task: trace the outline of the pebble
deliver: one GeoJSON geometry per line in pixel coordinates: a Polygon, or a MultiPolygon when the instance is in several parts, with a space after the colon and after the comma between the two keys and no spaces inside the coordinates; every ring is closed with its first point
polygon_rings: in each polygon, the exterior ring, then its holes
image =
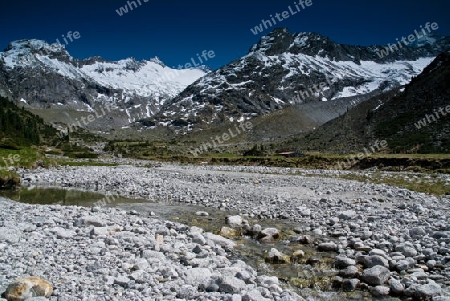
{"type": "Polygon", "coordinates": [[[349,292],[356,290],[357,287],[360,283],[360,281],[361,280],[353,278],[355,279],[345,279],[343,282],[342,286],[344,291],[351,291],[349,292]]]}
{"type": "Polygon", "coordinates": [[[336,256],[335,260],[335,264],[336,268],[340,268],[338,269],[344,268],[348,266],[352,266],[356,264],[355,260],[353,260],[353,259],[341,256],[336,256]]]}
{"type": "Polygon", "coordinates": [[[390,289],[390,291],[394,294],[402,294],[405,289],[404,285],[398,280],[396,279],[391,278],[388,282],[390,289]]]}
{"type": "Polygon", "coordinates": [[[376,285],[380,285],[385,283],[388,279],[390,275],[390,273],[389,269],[383,266],[378,265],[371,268],[365,269],[362,274],[361,279],[365,282],[369,284],[376,285]]]}
{"type": "Polygon", "coordinates": [[[385,286],[384,286],[378,285],[380,286],[375,286],[371,291],[374,296],[385,296],[389,295],[390,289],[389,287],[385,286]]]}
{"type": "Polygon", "coordinates": [[[279,238],[279,230],[275,228],[265,228],[265,229],[260,232],[259,231],[258,237],[260,241],[265,242],[270,242],[278,238],[279,238]]]}
{"type": "Polygon", "coordinates": [[[209,213],[204,211],[197,211],[196,214],[198,216],[209,216],[209,213]]]}
{"type": "Polygon", "coordinates": [[[333,242],[325,242],[318,245],[318,250],[321,251],[337,251],[337,244],[333,242]]]}

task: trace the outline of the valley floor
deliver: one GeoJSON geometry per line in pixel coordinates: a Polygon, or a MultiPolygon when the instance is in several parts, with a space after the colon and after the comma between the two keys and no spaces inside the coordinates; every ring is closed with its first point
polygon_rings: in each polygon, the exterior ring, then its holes
{"type": "MultiPolygon", "coordinates": [[[[330,272],[334,275],[332,283],[337,289],[354,290],[403,298],[412,297],[417,299],[450,300],[436,296],[450,296],[450,225],[448,221],[450,205],[449,196],[435,196],[383,184],[375,184],[337,178],[349,172],[268,167],[226,166],[197,166],[122,159],[116,160],[117,166],[66,166],[20,171],[24,186],[46,186],[69,187],[153,201],[198,205],[210,209],[233,212],[244,218],[256,220],[288,220],[296,226],[283,236],[287,244],[302,249],[303,244],[320,252],[332,252],[335,256],[330,272]]],[[[201,258],[209,258],[213,264],[218,265],[219,257],[227,253],[216,246],[225,243],[216,236],[202,234],[206,240],[216,240],[215,244],[201,243],[197,251],[190,252],[195,246],[192,236],[183,234],[179,225],[169,227],[167,223],[148,219],[152,205],[141,204],[127,208],[140,216],[128,215],[113,208],[96,208],[92,214],[88,209],[66,207],[39,207],[1,203],[14,213],[4,217],[3,227],[11,227],[14,222],[35,223],[37,216],[51,215],[53,221],[46,232],[32,230],[32,240],[18,242],[23,253],[39,247],[31,241],[43,237],[45,243],[56,243],[53,251],[49,245],[45,261],[53,267],[39,272],[48,278],[59,281],[52,273],[61,273],[58,269],[62,254],[58,244],[63,244],[70,256],[71,267],[64,267],[63,271],[69,275],[56,284],[59,295],[86,297],[90,293],[78,291],[84,286],[98,290],[103,288],[112,298],[103,297],[97,300],[124,300],[118,295],[127,296],[127,300],[148,300],[141,298],[153,296],[150,291],[140,290],[151,295],[133,298],[126,294],[135,293],[125,280],[134,279],[132,266],[145,259],[144,276],[155,268],[167,282],[154,284],[159,294],[167,300],[183,296],[187,299],[222,300],[247,300],[264,300],[250,294],[260,294],[274,300],[295,300],[293,295],[271,285],[265,286],[269,280],[253,276],[242,281],[242,269],[252,270],[227,261],[219,269],[220,276],[214,274],[214,267],[203,262],[201,258]],[[177,247],[183,248],[186,265],[204,267],[208,272],[207,285],[216,284],[229,296],[204,294],[199,287],[199,283],[189,283],[184,275],[172,283],[170,276],[187,274],[184,266],[167,263],[174,271],[155,267],[149,257],[164,257],[164,262],[172,260],[179,262],[181,254],[175,255],[177,247]],[[157,234],[168,237],[169,245],[161,244],[156,250],[153,241],[147,258],[145,237],[157,234]],[[106,228],[96,230],[84,222],[71,223],[86,215],[101,216],[99,224],[106,228]],[[111,260],[122,261],[121,267],[108,271],[102,264],[102,252],[107,254],[111,260]],[[82,260],[81,270],[76,266],[80,264],[74,260],[86,253],[92,253],[92,258],[82,260]],[[62,237],[67,234],[70,240],[58,240],[58,232],[62,237]],[[119,227],[116,234],[109,233],[113,226],[119,227]],[[103,275],[92,282],[97,272],[103,275]],[[35,217],[27,219],[28,212],[35,217]],[[232,299],[233,293],[241,296],[232,299]]],[[[18,252],[2,243],[2,270],[7,271],[2,280],[2,284],[30,271],[26,270],[23,260],[18,261],[18,252]]],[[[305,256],[300,263],[314,265],[314,258],[305,256]]],[[[449,182],[450,176],[440,175],[439,181],[449,182]]],[[[307,298],[309,290],[300,290],[299,294],[307,298]]],[[[263,243],[261,247],[270,250],[272,245],[263,243]]],[[[98,205],[110,205],[108,199],[98,205]]],[[[186,233],[195,231],[182,228],[186,233]]],[[[290,286],[296,284],[288,279],[290,286]]]]}

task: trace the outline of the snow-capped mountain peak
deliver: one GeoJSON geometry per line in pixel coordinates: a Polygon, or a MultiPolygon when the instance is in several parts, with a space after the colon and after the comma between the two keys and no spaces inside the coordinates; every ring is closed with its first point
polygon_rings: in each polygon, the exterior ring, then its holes
{"type": "MultiPolygon", "coordinates": [[[[429,36],[426,45],[415,47],[406,47],[380,55],[385,46],[359,46],[340,44],[316,33],[290,33],[286,28],[278,28],[261,38],[259,42],[251,47],[246,55],[219,69],[211,71],[205,67],[178,70],[167,66],[157,57],[140,61],[130,58],[117,61],[109,61],[96,57],[81,60],[72,58],[62,45],[46,43],[38,40],[22,40],[11,43],[0,56],[0,94],[38,108],[64,108],[91,112],[105,104],[113,105],[117,112],[112,121],[115,125],[126,126],[135,121],[141,121],[146,125],[184,127],[189,130],[200,124],[206,125],[234,120],[244,120],[285,108],[293,104],[292,100],[301,98],[301,103],[329,103],[328,111],[320,117],[321,122],[333,118],[348,107],[353,106],[373,95],[407,83],[416,76],[441,52],[450,49],[450,37],[429,36]],[[339,108],[329,111],[334,101],[339,102],[339,108]]],[[[103,127],[103,123],[95,122],[96,126],[103,127]]]]}
{"type": "MultiPolygon", "coordinates": [[[[303,103],[333,101],[344,100],[345,107],[354,105],[372,95],[406,84],[429,64],[443,48],[450,46],[449,37],[437,41],[432,47],[405,48],[381,58],[377,53],[384,46],[355,46],[336,43],[316,33],[299,33],[291,34],[286,28],[278,28],[262,37],[259,42],[251,47],[247,55],[203,77],[165,105],[154,121],[162,125],[185,126],[189,129],[199,126],[235,120],[247,119],[266,114],[290,106],[293,99],[300,97],[303,103]]],[[[332,118],[339,114],[340,109],[327,114],[332,118]]]]}
{"type": "Polygon", "coordinates": [[[157,112],[162,104],[174,97],[189,85],[206,74],[205,69],[195,68],[178,70],[167,66],[157,57],[147,60],[138,61],[133,58],[129,58],[117,61],[107,61],[99,57],[93,57],[86,59],[74,59],[61,44],[50,44],[40,40],[21,40],[10,43],[4,52],[0,52],[0,78],[0,94],[18,100],[22,99],[33,107],[42,108],[45,102],[45,107],[71,108],[81,111],[85,110],[90,111],[106,102],[111,103],[124,111],[125,118],[123,125],[145,117],[149,117],[157,112]]]}
{"type": "Polygon", "coordinates": [[[63,45],[57,43],[49,44],[43,41],[34,39],[35,40],[21,40],[15,41],[10,43],[6,49],[0,55],[0,60],[4,61],[7,68],[13,69],[17,67],[29,66],[32,64],[37,62],[36,57],[38,55],[45,55],[64,54],[68,55],[63,45]]]}

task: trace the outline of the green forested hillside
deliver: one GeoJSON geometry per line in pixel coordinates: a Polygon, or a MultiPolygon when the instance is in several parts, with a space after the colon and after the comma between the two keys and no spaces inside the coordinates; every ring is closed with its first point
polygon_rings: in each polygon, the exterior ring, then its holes
{"type": "Polygon", "coordinates": [[[51,126],[44,123],[43,119],[19,107],[5,98],[0,97],[0,189],[16,187],[20,182],[20,177],[14,172],[14,168],[19,166],[30,167],[35,166],[40,162],[39,164],[44,164],[45,156],[39,151],[40,146],[53,144],[58,141],[57,130],[51,126]]]}
{"type": "Polygon", "coordinates": [[[8,100],[0,96],[0,147],[5,148],[13,148],[19,146],[39,145],[40,144],[56,138],[56,129],[44,123],[43,119],[17,106],[8,100]]]}

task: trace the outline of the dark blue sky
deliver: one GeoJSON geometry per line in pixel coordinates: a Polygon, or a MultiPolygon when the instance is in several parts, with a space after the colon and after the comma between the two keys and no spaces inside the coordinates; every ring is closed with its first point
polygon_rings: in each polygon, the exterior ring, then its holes
{"type": "MultiPolygon", "coordinates": [[[[229,0],[225,1],[183,0],[140,0],[142,5],[120,16],[115,11],[126,4],[127,0],[11,0],[4,3],[0,12],[0,24],[2,31],[0,38],[0,49],[5,48],[10,41],[26,38],[33,38],[53,42],[58,38],[64,43],[61,35],[66,35],[68,31],[78,31],[81,37],[65,46],[71,55],[77,58],[84,58],[97,55],[109,60],[115,60],[131,57],[138,59],[147,59],[157,56],[169,66],[187,63],[203,50],[213,50],[217,56],[206,63],[215,69],[246,54],[249,48],[258,41],[262,34],[254,35],[250,30],[261,23],[262,18],[268,20],[270,15],[288,10],[288,6],[294,7],[295,0],[229,0]]],[[[376,0],[311,0],[313,5],[277,24],[281,27],[286,27],[292,32],[316,32],[329,37],[336,42],[358,45],[366,45],[396,43],[395,39],[411,34],[427,22],[437,22],[439,26],[438,32],[450,36],[450,1],[446,0],[376,0]]]]}

